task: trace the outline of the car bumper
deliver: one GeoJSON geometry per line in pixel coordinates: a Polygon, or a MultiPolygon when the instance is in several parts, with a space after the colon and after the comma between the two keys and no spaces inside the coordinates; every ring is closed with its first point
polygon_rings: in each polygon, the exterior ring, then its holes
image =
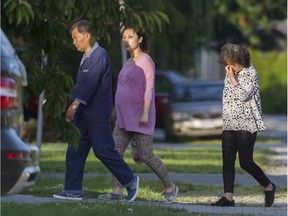
{"type": "Polygon", "coordinates": [[[35,184],[35,180],[37,175],[40,171],[39,165],[34,167],[26,167],[21,174],[18,180],[14,186],[7,192],[7,195],[16,194],[21,192],[31,187],[35,184]]]}
{"type": "Polygon", "coordinates": [[[222,119],[217,120],[213,119],[215,120],[188,121],[178,122],[174,122],[173,127],[173,133],[178,136],[210,136],[221,135],[222,133],[222,127],[223,123],[222,119]]]}
{"type": "Polygon", "coordinates": [[[17,193],[27,189],[35,184],[35,180],[37,175],[40,171],[39,162],[39,150],[37,146],[31,145],[27,143],[18,136],[14,129],[10,128],[1,128],[1,195],[9,195],[17,193]]]}

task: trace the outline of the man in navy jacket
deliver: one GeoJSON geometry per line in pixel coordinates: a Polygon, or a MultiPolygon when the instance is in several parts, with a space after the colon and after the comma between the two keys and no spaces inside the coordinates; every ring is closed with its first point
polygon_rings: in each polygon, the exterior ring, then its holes
{"type": "Polygon", "coordinates": [[[97,42],[91,47],[92,36],[88,29],[88,21],[83,20],[75,23],[71,28],[71,32],[73,43],[77,50],[84,53],[78,72],[76,83],[71,94],[74,100],[67,110],[66,114],[66,118],[74,124],[80,130],[80,137],[79,144],[77,149],[68,146],[66,154],[66,168],[64,193],[56,194],[52,196],[59,199],[76,200],[83,200],[82,183],[86,159],[92,146],[95,155],[121,183],[128,191],[127,201],[131,202],[136,199],[138,193],[139,181],[139,177],[134,175],[129,167],[124,161],[115,149],[111,129],[109,124],[109,120],[112,110],[112,83],[110,59],[108,54],[97,42]]]}

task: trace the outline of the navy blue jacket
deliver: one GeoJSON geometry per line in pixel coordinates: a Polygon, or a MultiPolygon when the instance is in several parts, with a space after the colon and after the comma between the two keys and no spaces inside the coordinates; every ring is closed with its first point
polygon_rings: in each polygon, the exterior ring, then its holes
{"type": "Polygon", "coordinates": [[[108,53],[102,47],[98,46],[90,55],[91,56],[87,57],[79,68],[76,83],[71,93],[71,94],[74,99],[78,98],[81,102],[75,115],[75,116],[83,118],[89,120],[109,120],[112,110],[112,83],[111,70],[110,59],[108,53]]]}

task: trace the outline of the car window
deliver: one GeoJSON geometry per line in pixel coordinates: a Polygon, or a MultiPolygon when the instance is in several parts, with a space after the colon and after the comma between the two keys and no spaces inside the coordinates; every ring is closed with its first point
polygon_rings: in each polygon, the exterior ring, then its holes
{"type": "Polygon", "coordinates": [[[179,83],[187,81],[187,78],[186,78],[180,74],[175,72],[173,73],[171,73],[170,76],[176,83],[179,83]]]}
{"type": "Polygon", "coordinates": [[[188,86],[186,85],[184,86],[178,86],[173,90],[172,95],[172,101],[179,102],[190,102],[209,101],[217,101],[222,100],[223,85],[192,85],[188,86]]]}
{"type": "Polygon", "coordinates": [[[165,77],[160,75],[156,75],[155,78],[155,91],[158,92],[171,92],[172,86],[171,82],[165,77]]]}

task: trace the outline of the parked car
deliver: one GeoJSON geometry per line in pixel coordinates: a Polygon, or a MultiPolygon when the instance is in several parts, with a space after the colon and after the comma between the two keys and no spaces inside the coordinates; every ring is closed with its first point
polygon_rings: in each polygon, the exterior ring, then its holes
{"type": "Polygon", "coordinates": [[[171,92],[174,85],[188,81],[188,79],[178,73],[174,71],[169,70],[167,71],[156,71],[155,76],[155,97],[156,117],[156,127],[159,128],[164,128],[165,126],[165,115],[167,111],[167,106],[169,103],[169,96],[171,92]]]}
{"type": "Polygon", "coordinates": [[[166,116],[165,133],[166,141],[177,141],[179,136],[186,136],[197,137],[206,136],[221,135],[223,122],[222,119],[222,94],[224,86],[223,81],[195,81],[193,82],[183,83],[175,85],[171,92],[167,115],[166,116]]]}
{"type": "Polygon", "coordinates": [[[1,48],[1,86],[0,84],[1,108],[1,195],[9,195],[19,193],[27,189],[35,184],[36,175],[40,172],[39,163],[39,149],[34,145],[26,143],[21,137],[23,122],[23,97],[24,95],[23,90],[25,85],[27,85],[26,75],[26,71],[25,67],[16,54],[14,49],[3,31],[0,28],[1,48]]]}

